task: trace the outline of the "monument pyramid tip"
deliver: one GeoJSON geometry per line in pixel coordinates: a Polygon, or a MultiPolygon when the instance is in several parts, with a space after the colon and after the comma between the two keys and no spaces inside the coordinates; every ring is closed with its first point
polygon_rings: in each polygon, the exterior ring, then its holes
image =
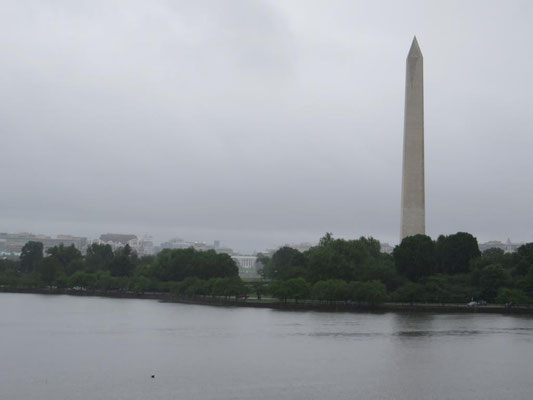
{"type": "Polygon", "coordinates": [[[408,57],[422,57],[422,55],[416,36],[414,36],[411,47],[408,54],[408,57]]]}

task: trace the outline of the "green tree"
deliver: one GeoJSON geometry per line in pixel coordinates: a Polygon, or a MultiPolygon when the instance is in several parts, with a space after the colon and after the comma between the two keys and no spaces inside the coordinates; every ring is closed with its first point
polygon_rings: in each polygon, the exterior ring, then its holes
{"type": "Polygon", "coordinates": [[[43,283],[40,279],[39,274],[34,272],[30,274],[21,274],[18,278],[17,283],[18,287],[25,288],[37,288],[42,287],[43,283]]]}
{"type": "Polygon", "coordinates": [[[297,277],[303,277],[306,273],[307,260],[305,256],[299,251],[290,247],[285,246],[276,251],[273,255],[267,266],[266,273],[268,278],[284,280],[297,277]]]}
{"type": "Polygon", "coordinates": [[[222,253],[218,255],[215,251],[211,250],[210,251],[196,252],[190,271],[191,276],[196,276],[202,279],[207,280],[214,277],[238,277],[238,268],[234,260],[227,254],[222,253]]]}
{"type": "Polygon", "coordinates": [[[40,278],[46,285],[51,286],[55,281],[56,277],[60,274],[62,266],[58,260],[50,257],[45,257],[39,264],[36,269],[37,272],[40,278]]]}
{"type": "Polygon", "coordinates": [[[143,276],[149,278],[153,277],[154,272],[153,271],[153,266],[150,264],[148,264],[143,263],[136,266],[134,272],[134,276],[143,276]]]}
{"type": "Polygon", "coordinates": [[[267,278],[267,275],[270,275],[271,258],[261,253],[260,252],[257,256],[257,264],[255,265],[259,265],[257,272],[263,279],[267,278]]]}
{"type": "Polygon", "coordinates": [[[484,300],[488,301],[492,301],[496,296],[499,288],[505,285],[506,281],[506,276],[504,268],[499,264],[492,264],[487,266],[481,270],[479,278],[479,286],[481,291],[481,295],[484,300]]]}
{"type": "Polygon", "coordinates": [[[522,276],[526,275],[529,270],[533,265],[528,262],[525,258],[521,258],[523,259],[519,259],[518,263],[515,264],[512,273],[515,276],[522,276]]]}
{"type": "Polygon", "coordinates": [[[314,284],[311,289],[311,297],[317,300],[330,302],[342,301],[346,301],[349,297],[349,290],[348,285],[345,281],[337,279],[329,279],[331,280],[319,281],[314,284]]]}
{"type": "Polygon", "coordinates": [[[109,270],[113,276],[131,276],[135,268],[136,255],[133,254],[130,245],[123,246],[125,247],[117,249],[112,260],[108,266],[109,270]]]}
{"type": "Polygon", "coordinates": [[[502,263],[505,257],[505,251],[499,248],[490,248],[488,249],[483,251],[482,253],[482,257],[486,259],[491,261],[491,263],[502,263]]]}
{"type": "Polygon", "coordinates": [[[208,293],[212,296],[214,297],[219,296],[224,296],[225,290],[225,279],[223,278],[213,278],[209,280],[208,281],[208,293]]]}
{"type": "Polygon", "coordinates": [[[387,260],[380,264],[368,265],[363,266],[359,269],[359,273],[357,277],[359,281],[379,281],[385,284],[388,291],[392,291],[396,289],[404,283],[405,279],[398,274],[393,264],[392,260],[387,260]]]}
{"type": "Polygon", "coordinates": [[[385,285],[381,282],[377,281],[359,282],[354,281],[349,283],[348,289],[349,293],[349,297],[353,300],[359,303],[365,303],[371,305],[375,305],[384,303],[388,298],[386,289],[385,285]]]}
{"type": "Polygon", "coordinates": [[[425,235],[415,235],[404,238],[400,244],[394,248],[393,255],[396,269],[399,274],[415,282],[419,281],[424,277],[431,275],[435,271],[436,260],[435,245],[431,238],[425,235]]]}
{"type": "Polygon", "coordinates": [[[0,257],[0,272],[9,270],[14,271],[20,270],[20,262],[19,260],[5,259],[1,259],[0,257]]]}
{"type": "Polygon", "coordinates": [[[70,277],[68,281],[71,288],[79,287],[83,289],[93,289],[96,285],[96,274],[90,273],[83,271],[77,271],[70,277]]]}
{"type": "Polygon", "coordinates": [[[231,277],[223,278],[224,286],[224,295],[228,297],[236,296],[243,296],[248,294],[248,289],[246,286],[238,276],[234,276],[236,277],[231,277]]]}
{"type": "Polygon", "coordinates": [[[469,271],[470,262],[481,255],[476,238],[469,233],[459,232],[455,234],[446,236],[442,235],[437,239],[436,246],[436,252],[438,263],[438,271],[449,274],[466,273],[469,271]]]}
{"type": "Polygon", "coordinates": [[[516,277],[521,277],[525,276],[533,265],[533,243],[528,243],[519,247],[515,253],[511,255],[512,259],[511,265],[512,271],[512,275],[516,277]]]}
{"type": "Polygon", "coordinates": [[[467,274],[460,274],[452,275],[438,274],[428,277],[425,281],[424,285],[425,289],[425,299],[427,302],[438,303],[464,303],[469,301],[473,297],[477,297],[477,290],[470,285],[470,276],[467,274]]]}
{"type": "Polygon", "coordinates": [[[72,274],[75,270],[80,269],[79,265],[83,265],[82,260],[82,254],[73,244],[69,246],[65,246],[61,244],[48,249],[47,248],[46,253],[50,256],[47,258],[52,258],[58,262],[62,270],[68,275],[72,274]],[[73,264],[78,260],[79,264],[73,264]],[[72,266],[76,266],[73,269],[72,266]]]}
{"type": "Polygon", "coordinates": [[[533,264],[533,243],[526,243],[518,248],[516,252],[517,256],[522,259],[523,259],[529,263],[529,264],[533,264]]]}
{"type": "Polygon", "coordinates": [[[250,282],[249,286],[250,285],[253,289],[253,293],[254,291],[256,295],[258,300],[260,300],[262,296],[265,292],[266,290],[265,283],[262,281],[258,281],[256,282],[250,282]]]}
{"type": "Polygon", "coordinates": [[[310,296],[310,286],[306,280],[300,277],[301,278],[296,278],[290,279],[285,282],[289,289],[290,294],[290,298],[294,299],[296,301],[306,299],[310,296]]]}
{"type": "Polygon", "coordinates": [[[149,279],[141,275],[140,276],[136,276],[133,280],[133,291],[136,293],[141,294],[150,289],[150,283],[149,279]]]}
{"type": "Polygon", "coordinates": [[[531,266],[526,274],[524,278],[524,286],[526,290],[529,294],[531,296],[533,296],[533,266],[531,266]]]}
{"type": "Polygon", "coordinates": [[[87,267],[90,271],[94,271],[102,269],[107,269],[109,265],[113,259],[113,252],[112,247],[108,244],[101,244],[93,243],[87,248],[86,255],[86,259],[87,267]]]}
{"type": "Polygon", "coordinates": [[[154,277],[163,281],[180,281],[188,277],[195,277],[207,280],[213,278],[238,277],[238,267],[228,254],[218,254],[213,251],[201,252],[189,247],[188,249],[165,249],[158,254],[152,269],[154,277]]]}
{"type": "Polygon", "coordinates": [[[293,278],[288,280],[280,281],[276,281],[271,284],[270,290],[273,296],[285,302],[289,299],[294,299],[296,303],[300,300],[308,298],[310,294],[310,287],[308,283],[302,278],[293,278]]]}
{"type": "Polygon", "coordinates": [[[287,302],[291,295],[290,290],[287,284],[286,285],[286,281],[282,281],[278,280],[279,281],[275,281],[271,284],[269,289],[272,296],[284,302],[287,302]]]}
{"type": "Polygon", "coordinates": [[[497,296],[493,302],[500,304],[510,303],[521,304],[527,304],[531,303],[531,299],[527,295],[525,292],[519,289],[505,288],[499,288],[497,296]]]}
{"type": "Polygon", "coordinates": [[[425,289],[422,284],[412,282],[408,282],[399,288],[392,294],[392,298],[397,302],[407,302],[411,304],[418,302],[424,302],[426,298],[425,289]]]}
{"type": "Polygon", "coordinates": [[[116,290],[120,288],[120,283],[117,278],[112,276],[110,272],[108,271],[99,270],[96,274],[96,288],[105,292],[109,290],[116,290]]]}
{"type": "Polygon", "coordinates": [[[380,245],[378,241],[372,238],[368,238],[362,237],[356,240],[335,239],[328,233],[320,241],[318,246],[312,248],[305,252],[308,259],[308,279],[312,282],[316,282],[320,280],[337,279],[348,281],[362,279],[364,275],[368,275],[368,271],[385,265],[387,259],[380,253],[380,245]]]}
{"type": "Polygon", "coordinates": [[[22,248],[20,259],[20,268],[21,272],[26,273],[32,273],[39,264],[43,258],[43,245],[41,242],[29,241],[22,248]]]}
{"type": "Polygon", "coordinates": [[[319,247],[326,247],[330,246],[333,242],[334,241],[333,234],[330,232],[326,232],[326,233],[319,241],[319,247]]]}
{"type": "Polygon", "coordinates": [[[18,286],[19,282],[19,276],[17,272],[13,269],[3,269],[0,273],[0,286],[4,286],[11,287],[13,288],[18,286]]]}

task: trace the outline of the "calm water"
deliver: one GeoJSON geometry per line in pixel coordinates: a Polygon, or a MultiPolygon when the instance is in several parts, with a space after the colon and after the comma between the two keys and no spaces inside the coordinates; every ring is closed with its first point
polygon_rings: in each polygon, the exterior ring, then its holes
{"type": "Polygon", "coordinates": [[[533,317],[491,315],[371,314],[289,312],[255,309],[239,309],[160,303],[156,301],[17,294],[0,294],[0,399],[184,399],[438,399],[533,399],[533,317]]]}

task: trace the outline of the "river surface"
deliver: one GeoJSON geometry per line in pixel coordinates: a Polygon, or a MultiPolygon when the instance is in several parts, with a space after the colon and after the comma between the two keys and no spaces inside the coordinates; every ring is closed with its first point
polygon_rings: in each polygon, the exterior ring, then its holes
{"type": "Polygon", "coordinates": [[[228,399],[468,399],[533,399],[533,318],[529,316],[507,316],[488,314],[438,314],[289,312],[264,309],[231,308],[165,303],[149,300],[0,293],[0,399],[13,400],[110,399],[130,400],[179,399],[187,400],[228,399]]]}

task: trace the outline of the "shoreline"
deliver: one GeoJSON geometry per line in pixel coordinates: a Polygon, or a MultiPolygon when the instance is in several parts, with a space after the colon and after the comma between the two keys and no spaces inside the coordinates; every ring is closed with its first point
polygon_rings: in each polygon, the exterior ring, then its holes
{"type": "Polygon", "coordinates": [[[533,314],[533,306],[520,306],[508,307],[493,305],[471,307],[460,304],[450,304],[416,303],[412,304],[386,303],[378,305],[349,304],[345,303],[319,303],[299,302],[301,303],[257,300],[241,300],[204,297],[188,298],[180,297],[164,292],[151,292],[137,293],[129,291],[89,291],[70,289],[22,289],[0,288],[0,293],[40,294],[47,295],[61,295],[118,298],[131,299],[144,299],[157,300],[161,302],[224,307],[264,308],[287,311],[302,311],[383,313],[387,312],[410,313],[426,312],[437,313],[485,313],[506,315],[511,314],[533,314]]]}

